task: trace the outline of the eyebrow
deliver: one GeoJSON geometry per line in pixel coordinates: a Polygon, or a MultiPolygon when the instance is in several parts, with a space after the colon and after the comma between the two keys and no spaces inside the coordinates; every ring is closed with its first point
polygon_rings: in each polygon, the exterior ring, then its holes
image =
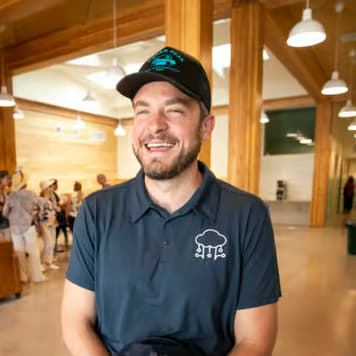
{"type": "Polygon", "coordinates": [[[145,101],[141,100],[137,100],[139,101],[133,102],[133,106],[134,108],[138,106],[142,106],[149,107],[149,104],[145,101]]]}
{"type": "Polygon", "coordinates": [[[166,105],[182,104],[184,106],[189,107],[191,102],[191,99],[188,99],[177,97],[176,98],[170,99],[165,102],[166,105]]]}

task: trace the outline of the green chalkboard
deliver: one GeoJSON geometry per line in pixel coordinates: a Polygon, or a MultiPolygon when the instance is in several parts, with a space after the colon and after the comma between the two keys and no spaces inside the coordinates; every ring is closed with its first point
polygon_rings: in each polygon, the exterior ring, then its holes
{"type": "Polygon", "coordinates": [[[309,107],[307,108],[303,108],[283,110],[266,111],[266,113],[269,118],[270,122],[265,125],[264,154],[276,155],[279,154],[289,154],[312,153],[314,152],[314,145],[303,144],[295,137],[287,137],[287,134],[291,135],[296,134],[299,138],[303,137],[309,140],[310,138],[314,144],[315,128],[316,107],[309,107]]]}

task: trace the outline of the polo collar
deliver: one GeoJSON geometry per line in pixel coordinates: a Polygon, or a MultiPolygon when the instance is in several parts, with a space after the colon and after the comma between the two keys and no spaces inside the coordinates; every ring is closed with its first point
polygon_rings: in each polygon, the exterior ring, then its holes
{"type": "MultiPolygon", "coordinates": [[[[214,175],[202,162],[198,161],[198,167],[203,176],[201,184],[186,204],[169,216],[168,219],[172,219],[176,217],[187,213],[192,210],[206,218],[212,223],[214,222],[216,217],[218,204],[220,196],[218,184],[214,175]]],[[[132,221],[136,222],[150,209],[156,210],[160,209],[157,205],[153,203],[148,194],[145,187],[143,170],[141,169],[134,180],[131,207],[132,205],[132,221]]]]}

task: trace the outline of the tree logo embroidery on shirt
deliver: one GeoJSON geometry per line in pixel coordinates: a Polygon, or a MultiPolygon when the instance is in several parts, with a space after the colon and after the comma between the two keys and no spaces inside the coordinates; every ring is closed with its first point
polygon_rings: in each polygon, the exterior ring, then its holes
{"type": "Polygon", "coordinates": [[[226,253],[224,253],[224,247],[227,242],[227,238],[214,229],[206,229],[203,233],[199,234],[195,237],[195,242],[197,246],[195,256],[197,258],[201,258],[203,259],[208,258],[208,259],[212,258],[216,261],[219,257],[222,258],[226,258],[226,253]]]}

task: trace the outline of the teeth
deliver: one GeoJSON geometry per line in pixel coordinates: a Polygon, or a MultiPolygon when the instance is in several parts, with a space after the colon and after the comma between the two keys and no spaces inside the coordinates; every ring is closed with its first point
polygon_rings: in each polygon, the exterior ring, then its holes
{"type": "Polygon", "coordinates": [[[175,145],[168,143],[151,143],[147,144],[147,147],[150,148],[165,147],[172,147],[175,145]]]}

